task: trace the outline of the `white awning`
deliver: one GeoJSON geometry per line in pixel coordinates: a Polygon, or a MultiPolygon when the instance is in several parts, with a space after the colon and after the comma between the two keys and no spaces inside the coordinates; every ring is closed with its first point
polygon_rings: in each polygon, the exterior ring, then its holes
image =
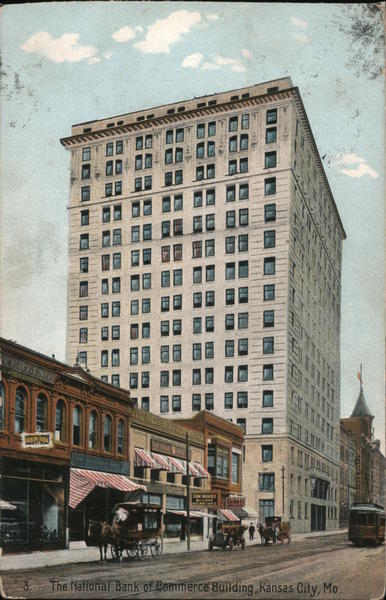
{"type": "Polygon", "coordinates": [[[135,449],[135,466],[142,467],[149,467],[153,469],[156,468],[157,464],[156,462],[149,452],[145,451],[144,449],[136,448],[135,449]]]}
{"type": "Polygon", "coordinates": [[[218,517],[223,520],[234,522],[240,521],[239,520],[239,519],[231,510],[227,509],[218,509],[217,514],[218,512],[218,517]]]}
{"type": "Polygon", "coordinates": [[[137,484],[132,481],[123,475],[107,473],[103,472],[83,469],[71,468],[70,475],[70,483],[69,506],[74,509],[81,503],[84,499],[95,487],[110,488],[116,489],[127,492],[141,489],[146,491],[145,486],[137,484]]]}

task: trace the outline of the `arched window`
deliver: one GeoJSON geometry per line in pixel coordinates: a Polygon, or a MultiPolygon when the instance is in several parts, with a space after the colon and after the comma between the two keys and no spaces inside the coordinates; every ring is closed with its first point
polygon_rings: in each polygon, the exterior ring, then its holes
{"type": "Polygon", "coordinates": [[[59,400],[56,405],[55,429],[55,440],[63,442],[65,439],[65,404],[63,400],[59,400]]]}
{"type": "Polygon", "coordinates": [[[124,452],[124,438],[125,426],[123,420],[119,420],[118,424],[117,439],[117,450],[118,454],[122,455],[124,452]]]}
{"type": "Polygon", "coordinates": [[[73,432],[72,441],[73,445],[78,446],[82,445],[82,411],[80,407],[76,406],[73,410],[73,432]]]}
{"type": "Polygon", "coordinates": [[[111,452],[112,445],[111,442],[112,418],[108,415],[106,415],[104,419],[104,426],[103,430],[104,436],[103,434],[104,442],[104,450],[108,452],[111,452]]]}
{"type": "Polygon", "coordinates": [[[48,422],[47,416],[48,408],[48,404],[46,396],[41,394],[37,397],[36,404],[36,431],[47,431],[48,427],[48,422]]]}
{"type": "Polygon", "coordinates": [[[89,448],[96,448],[98,444],[98,437],[97,433],[98,429],[98,417],[97,412],[93,411],[90,413],[89,420],[89,448]]]}
{"type": "Polygon", "coordinates": [[[0,429],[4,429],[5,427],[5,389],[2,383],[0,381],[0,429]]]}
{"type": "Polygon", "coordinates": [[[22,388],[18,388],[16,392],[15,405],[15,432],[20,433],[24,431],[25,425],[25,402],[26,400],[25,393],[22,388]]]}

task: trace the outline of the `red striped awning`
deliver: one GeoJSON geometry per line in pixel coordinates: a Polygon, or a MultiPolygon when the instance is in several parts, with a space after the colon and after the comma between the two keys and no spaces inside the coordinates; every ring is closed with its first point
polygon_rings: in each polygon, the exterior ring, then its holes
{"type": "Polygon", "coordinates": [[[163,456],[157,453],[152,452],[152,458],[156,461],[158,469],[168,471],[170,472],[170,467],[166,456],[163,456]]]}
{"type": "MultiPolygon", "coordinates": [[[[190,518],[204,518],[204,516],[208,516],[200,511],[197,511],[191,510],[189,514],[190,518]]],[[[187,517],[187,511],[185,510],[167,510],[167,513],[175,514],[175,515],[187,517]]]]}
{"type": "MultiPolygon", "coordinates": [[[[189,475],[195,477],[200,477],[198,470],[195,467],[190,461],[189,464],[189,475]]],[[[186,461],[184,460],[179,461],[182,463],[183,467],[183,474],[186,475],[186,461]]]]}
{"type": "Polygon", "coordinates": [[[132,491],[140,489],[146,490],[145,486],[140,485],[133,482],[125,476],[114,474],[82,469],[71,468],[70,477],[70,489],[69,506],[74,509],[81,503],[84,499],[95,487],[110,488],[117,489],[121,491],[132,491]]]}
{"type": "Polygon", "coordinates": [[[239,519],[231,510],[227,509],[218,509],[217,512],[219,517],[223,519],[223,520],[232,521],[239,521],[239,519]]]}
{"type": "Polygon", "coordinates": [[[183,474],[184,472],[184,467],[181,461],[173,457],[169,456],[167,458],[170,468],[170,472],[172,473],[183,474]]]}
{"type": "Polygon", "coordinates": [[[157,467],[157,463],[156,462],[149,452],[139,448],[135,448],[135,466],[142,467],[148,467],[153,468],[153,469],[157,467]]]}
{"type": "Polygon", "coordinates": [[[195,462],[194,465],[195,468],[198,472],[199,473],[197,477],[200,478],[210,478],[210,474],[209,473],[203,466],[198,463],[195,462]]]}

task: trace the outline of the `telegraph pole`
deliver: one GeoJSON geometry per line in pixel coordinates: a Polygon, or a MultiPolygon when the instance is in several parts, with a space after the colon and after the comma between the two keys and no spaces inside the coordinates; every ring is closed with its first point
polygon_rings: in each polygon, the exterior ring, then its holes
{"type": "Polygon", "coordinates": [[[283,520],[284,522],[285,514],[285,509],[284,505],[285,499],[285,490],[284,485],[285,473],[285,469],[284,464],[281,468],[282,476],[281,474],[282,486],[282,508],[283,520]]]}
{"type": "Polygon", "coordinates": [[[187,486],[186,484],[187,496],[186,506],[187,510],[187,520],[186,524],[187,528],[186,536],[187,542],[187,551],[190,551],[190,486],[189,463],[189,435],[186,431],[186,468],[187,486]]]}

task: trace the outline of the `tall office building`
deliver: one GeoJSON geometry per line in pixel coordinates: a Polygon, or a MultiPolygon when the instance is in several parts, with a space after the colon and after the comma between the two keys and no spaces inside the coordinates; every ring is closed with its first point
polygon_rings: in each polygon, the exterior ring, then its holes
{"type": "MultiPolygon", "coordinates": [[[[263,517],[278,513],[298,531],[336,527],[338,522],[340,377],[339,351],[342,242],[345,235],[299,92],[288,77],[270,82],[72,126],[72,135],[60,141],[72,153],[69,210],[69,267],[67,361],[74,363],[76,358],[94,374],[114,384],[129,388],[141,408],[167,416],[185,418],[204,408],[237,423],[246,431],[243,488],[247,503],[263,517]]],[[[214,451],[219,478],[231,468],[226,455],[214,451]]]]}

